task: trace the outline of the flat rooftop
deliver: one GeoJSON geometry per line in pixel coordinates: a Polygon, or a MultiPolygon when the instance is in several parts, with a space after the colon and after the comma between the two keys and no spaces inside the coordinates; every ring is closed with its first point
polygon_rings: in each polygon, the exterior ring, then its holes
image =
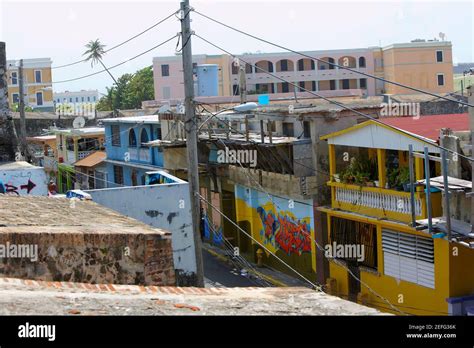
{"type": "Polygon", "coordinates": [[[122,215],[91,201],[74,201],[64,198],[45,197],[9,196],[0,194],[0,233],[72,233],[97,234],[152,234],[171,235],[170,232],[155,228],[131,218],[122,215]]]}
{"type": "Polygon", "coordinates": [[[13,162],[0,162],[0,171],[7,170],[21,170],[28,169],[43,168],[41,167],[35,166],[27,162],[23,161],[15,161],[17,162],[11,161],[13,162]]]}
{"type": "Polygon", "coordinates": [[[109,118],[103,119],[100,121],[107,123],[148,123],[146,124],[154,123],[158,124],[160,123],[158,115],[146,115],[144,116],[120,117],[114,118],[109,118]]]}

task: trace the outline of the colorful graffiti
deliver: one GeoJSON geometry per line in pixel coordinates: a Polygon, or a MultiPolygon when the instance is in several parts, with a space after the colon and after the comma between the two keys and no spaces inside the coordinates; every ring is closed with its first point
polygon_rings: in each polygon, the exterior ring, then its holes
{"type": "Polygon", "coordinates": [[[311,252],[311,228],[309,224],[301,221],[300,220],[296,221],[289,216],[280,214],[276,217],[272,211],[266,212],[263,207],[258,207],[257,211],[261,219],[263,225],[263,229],[260,233],[265,244],[269,243],[273,246],[283,251],[289,255],[296,253],[300,255],[305,252],[311,252]]]}

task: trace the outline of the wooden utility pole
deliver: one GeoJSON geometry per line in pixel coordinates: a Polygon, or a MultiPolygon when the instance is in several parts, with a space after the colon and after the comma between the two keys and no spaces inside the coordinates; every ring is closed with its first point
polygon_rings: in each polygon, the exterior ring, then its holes
{"type": "Polygon", "coordinates": [[[9,107],[8,94],[7,64],[6,61],[6,46],[4,42],[0,42],[0,162],[5,161],[15,161],[16,143],[16,132],[14,126],[13,119],[11,115],[9,107]]]}
{"type": "Polygon", "coordinates": [[[201,223],[199,188],[198,155],[197,145],[198,137],[197,135],[198,123],[195,113],[194,102],[194,91],[193,70],[191,40],[190,11],[189,0],[183,0],[181,3],[181,17],[182,55],[185,93],[185,121],[188,169],[188,181],[190,194],[193,228],[194,242],[196,262],[196,286],[200,287],[204,287],[204,282],[201,233],[200,230],[201,223]]]}
{"type": "Polygon", "coordinates": [[[24,82],[24,78],[23,59],[20,59],[20,62],[18,71],[19,93],[19,102],[20,124],[20,146],[23,159],[29,162],[31,161],[31,157],[29,153],[26,138],[26,126],[25,107],[24,96],[25,98],[24,82]]]}
{"type": "MultiPolygon", "coordinates": [[[[474,145],[474,109],[473,107],[469,107],[470,130],[471,136],[471,144],[474,145]]],[[[474,190],[472,190],[470,198],[471,198],[471,229],[473,233],[474,231],[474,190]]],[[[470,85],[470,87],[468,87],[467,92],[468,100],[469,104],[473,104],[474,102],[474,85],[470,85]]],[[[471,161],[472,174],[473,172],[474,174],[474,162],[471,161]]],[[[470,157],[472,158],[474,154],[474,146],[471,151],[471,155],[470,157]]],[[[472,175],[472,181],[474,184],[474,175],[472,175]]]]}

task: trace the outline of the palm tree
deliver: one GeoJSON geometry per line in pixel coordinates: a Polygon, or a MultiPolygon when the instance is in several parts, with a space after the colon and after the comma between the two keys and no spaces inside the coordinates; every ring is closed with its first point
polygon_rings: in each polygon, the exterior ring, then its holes
{"type": "Polygon", "coordinates": [[[92,67],[99,62],[108,73],[117,85],[117,81],[104,64],[102,60],[105,53],[105,45],[101,44],[99,39],[95,39],[97,40],[92,40],[87,44],[84,46],[88,49],[84,52],[83,56],[86,55],[85,61],[91,61],[91,67],[92,67]]]}

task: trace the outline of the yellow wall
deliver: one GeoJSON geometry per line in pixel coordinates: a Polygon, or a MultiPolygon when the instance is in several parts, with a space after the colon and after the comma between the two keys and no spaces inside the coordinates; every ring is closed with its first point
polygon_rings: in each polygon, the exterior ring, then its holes
{"type": "MultiPolygon", "coordinates": [[[[418,315],[440,315],[447,314],[448,306],[446,299],[449,295],[449,269],[448,242],[443,239],[434,239],[435,263],[435,289],[430,288],[384,275],[383,257],[381,232],[383,227],[402,232],[426,237],[426,233],[418,232],[407,226],[396,225],[380,221],[374,220],[371,222],[377,226],[377,257],[378,267],[377,272],[365,271],[362,267],[360,273],[361,281],[368,285],[374,291],[394,305],[402,311],[406,313],[418,315]],[[401,298],[404,303],[398,303],[401,298]],[[402,295],[403,299],[398,296],[402,295]]],[[[351,275],[342,267],[330,261],[330,278],[336,279],[337,283],[338,295],[344,298],[348,298],[349,278],[351,275]]],[[[369,288],[361,284],[361,293],[366,295],[368,299],[368,305],[380,309],[381,311],[400,314],[390,307],[390,305],[372,292],[369,288]]],[[[330,233],[330,219],[328,219],[328,238],[330,233]]],[[[471,259],[471,265],[474,261],[474,253],[471,259]]]]}
{"type": "MultiPolygon", "coordinates": [[[[43,103],[51,103],[53,100],[53,90],[43,90],[47,87],[51,87],[52,79],[52,75],[51,68],[49,67],[47,68],[24,68],[24,82],[27,96],[25,96],[25,102],[27,106],[30,102],[36,104],[36,92],[43,92],[43,103]],[[42,83],[35,83],[35,77],[34,72],[37,70],[41,70],[42,78],[42,83]]],[[[13,105],[13,93],[19,93],[19,85],[12,85],[8,87],[9,99],[10,106],[13,105]]],[[[10,84],[11,82],[11,72],[9,72],[8,77],[10,84]]]]}
{"type": "Polygon", "coordinates": [[[474,265],[474,250],[459,244],[460,243],[451,243],[449,251],[450,288],[450,297],[454,297],[465,296],[470,294],[474,294],[474,273],[472,269],[474,265]]]}
{"type": "MultiPolygon", "coordinates": [[[[436,93],[448,93],[453,91],[452,50],[452,46],[433,46],[431,47],[412,47],[408,48],[398,47],[394,47],[383,50],[384,70],[384,77],[388,80],[393,81],[413,87],[427,90],[436,93]],[[444,86],[438,86],[437,81],[437,73],[444,73],[444,86]],[[443,50],[443,62],[436,62],[436,50],[443,50]]],[[[393,94],[413,94],[417,92],[386,83],[385,88],[386,93],[393,94]]]]}

